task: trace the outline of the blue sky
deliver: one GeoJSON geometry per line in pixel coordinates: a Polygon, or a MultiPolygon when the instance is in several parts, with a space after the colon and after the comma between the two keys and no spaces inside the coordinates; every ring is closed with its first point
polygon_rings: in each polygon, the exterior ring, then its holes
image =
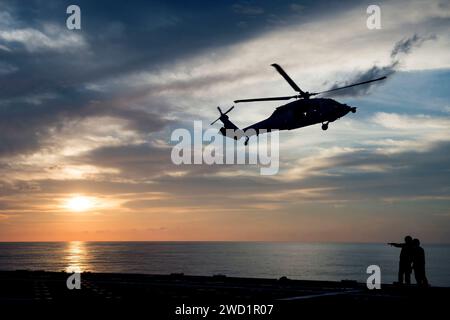
{"type": "MultiPolygon", "coordinates": [[[[0,1],[0,236],[0,240],[224,240],[371,241],[398,240],[409,232],[427,242],[449,242],[450,212],[450,130],[449,80],[450,76],[450,4],[446,1],[380,1],[382,29],[370,31],[366,26],[368,2],[354,1],[132,1],[124,3],[104,1],[78,1],[82,15],[82,29],[71,31],[65,25],[67,1],[0,1]],[[358,108],[357,112],[331,124],[325,133],[319,125],[280,134],[280,174],[270,177],[260,175],[257,166],[174,166],[170,159],[170,132],[177,127],[191,129],[193,120],[202,120],[206,126],[217,117],[216,105],[231,106],[234,99],[292,94],[292,90],[269,64],[280,63],[303,90],[317,91],[371,76],[389,74],[387,81],[330,97],[358,108]],[[85,197],[93,204],[89,211],[74,213],[65,205],[76,197],[85,197]]],[[[267,103],[238,105],[229,115],[238,126],[244,127],[269,115],[278,104],[267,103]]]]}

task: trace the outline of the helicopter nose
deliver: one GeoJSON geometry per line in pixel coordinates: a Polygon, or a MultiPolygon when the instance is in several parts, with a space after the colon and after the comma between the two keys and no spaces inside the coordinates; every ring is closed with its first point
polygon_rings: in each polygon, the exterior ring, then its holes
{"type": "Polygon", "coordinates": [[[355,113],[357,108],[356,107],[352,107],[346,104],[342,104],[343,108],[343,110],[344,114],[348,114],[350,112],[355,113]]]}

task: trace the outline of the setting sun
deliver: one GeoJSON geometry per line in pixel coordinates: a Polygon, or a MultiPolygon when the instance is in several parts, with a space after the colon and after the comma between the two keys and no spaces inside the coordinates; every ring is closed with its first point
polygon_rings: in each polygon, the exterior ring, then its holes
{"type": "Polygon", "coordinates": [[[68,199],[65,205],[66,208],[72,211],[76,211],[78,212],[85,211],[89,210],[94,207],[94,203],[91,198],[83,196],[75,196],[69,199],[68,199]]]}

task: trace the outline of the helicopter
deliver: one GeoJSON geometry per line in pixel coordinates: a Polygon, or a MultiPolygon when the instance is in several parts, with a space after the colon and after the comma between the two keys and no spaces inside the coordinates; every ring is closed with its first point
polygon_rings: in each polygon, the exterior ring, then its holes
{"type": "Polygon", "coordinates": [[[327,130],[330,123],[342,118],[350,112],[355,113],[357,108],[343,104],[329,98],[310,98],[314,96],[382,80],[386,79],[386,76],[324,91],[318,92],[311,92],[303,91],[289,76],[280,65],[275,63],[271,65],[288,83],[297,93],[296,95],[273,97],[235,100],[235,103],[266,101],[274,101],[296,99],[296,100],[276,108],[274,112],[266,119],[251,125],[241,130],[233,123],[229,119],[228,113],[235,108],[231,107],[223,113],[220,107],[217,107],[221,116],[211,123],[211,126],[219,120],[223,123],[223,127],[218,131],[224,136],[239,140],[242,136],[246,138],[245,145],[247,145],[250,135],[257,135],[261,132],[269,132],[272,130],[291,130],[321,123],[322,130],[327,130]]]}

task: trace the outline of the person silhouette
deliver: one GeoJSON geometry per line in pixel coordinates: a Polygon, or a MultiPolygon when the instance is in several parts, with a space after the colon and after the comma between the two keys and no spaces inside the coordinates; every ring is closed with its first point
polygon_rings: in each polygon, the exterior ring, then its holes
{"type": "Polygon", "coordinates": [[[412,246],[413,251],[412,260],[415,278],[417,283],[417,285],[426,287],[427,285],[428,287],[428,281],[426,277],[425,268],[425,254],[424,249],[420,246],[420,242],[419,239],[413,239],[412,244],[413,248],[412,246]]]}
{"type": "Polygon", "coordinates": [[[398,282],[399,284],[403,284],[403,279],[406,284],[410,284],[411,280],[412,264],[412,254],[413,256],[412,240],[413,240],[411,236],[407,236],[404,238],[405,242],[403,243],[387,243],[390,245],[401,249],[399,261],[398,282]]]}

